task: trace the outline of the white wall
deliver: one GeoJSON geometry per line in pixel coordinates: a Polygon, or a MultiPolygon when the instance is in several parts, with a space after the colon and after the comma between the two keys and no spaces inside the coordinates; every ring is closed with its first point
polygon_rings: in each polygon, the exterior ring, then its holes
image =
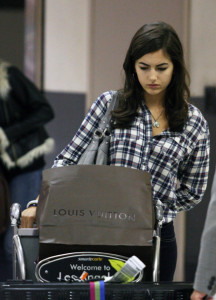
{"type": "Polygon", "coordinates": [[[191,86],[191,96],[203,96],[204,92],[204,87],[207,85],[211,85],[216,86],[216,16],[215,18],[216,10],[216,0],[191,0],[190,28],[190,64],[191,86]]]}
{"type": "Polygon", "coordinates": [[[88,104],[90,105],[95,98],[102,92],[111,89],[116,89],[122,87],[122,66],[131,38],[139,28],[146,23],[158,21],[164,21],[170,23],[176,30],[185,46],[187,39],[185,29],[185,24],[187,24],[187,6],[188,0],[156,0],[152,1],[134,0],[92,0],[92,25],[91,56],[91,71],[88,104]]]}
{"type": "Polygon", "coordinates": [[[90,6],[91,2],[88,0],[47,0],[45,3],[45,49],[44,66],[45,70],[44,77],[44,86],[46,91],[53,91],[86,93],[88,85],[89,57],[89,38],[90,6]]]}

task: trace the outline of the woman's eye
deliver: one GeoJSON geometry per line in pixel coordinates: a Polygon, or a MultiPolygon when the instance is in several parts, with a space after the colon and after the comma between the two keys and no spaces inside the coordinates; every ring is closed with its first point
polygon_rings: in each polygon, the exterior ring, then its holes
{"type": "Polygon", "coordinates": [[[168,68],[158,68],[159,71],[164,71],[168,68]]]}
{"type": "MultiPolygon", "coordinates": [[[[159,71],[164,71],[168,68],[164,67],[160,67],[156,69],[159,71]]],[[[146,71],[144,70],[149,70],[149,67],[140,67],[140,69],[146,71]]]]}

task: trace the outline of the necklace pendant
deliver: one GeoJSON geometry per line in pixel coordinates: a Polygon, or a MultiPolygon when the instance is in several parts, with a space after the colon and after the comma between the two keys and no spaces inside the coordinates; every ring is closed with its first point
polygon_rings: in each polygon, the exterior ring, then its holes
{"type": "Polygon", "coordinates": [[[160,125],[158,121],[156,120],[155,120],[152,125],[153,125],[154,128],[159,128],[160,125]]]}

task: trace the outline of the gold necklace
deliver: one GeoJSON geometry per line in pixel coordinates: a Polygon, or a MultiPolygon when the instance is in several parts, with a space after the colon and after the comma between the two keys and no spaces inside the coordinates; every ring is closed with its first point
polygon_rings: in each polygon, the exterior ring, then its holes
{"type": "Polygon", "coordinates": [[[154,128],[159,128],[160,126],[160,122],[159,124],[158,120],[161,116],[164,110],[163,109],[157,118],[154,117],[152,113],[151,114],[154,120],[154,123],[153,121],[152,125],[154,128]]]}

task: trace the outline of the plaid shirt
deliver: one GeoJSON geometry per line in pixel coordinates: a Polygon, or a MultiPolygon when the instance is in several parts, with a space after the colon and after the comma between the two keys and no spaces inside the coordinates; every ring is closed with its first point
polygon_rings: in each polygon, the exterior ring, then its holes
{"type": "MultiPolygon", "coordinates": [[[[155,136],[152,136],[152,125],[151,114],[146,105],[139,112],[132,125],[129,129],[116,129],[112,131],[110,149],[110,165],[133,168],[150,172],[152,184],[153,200],[156,205],[157,202],[162,203],[164,211],[164,222],[169,222],[173,220],[178,212],[191,209],[200,202],[206,189],[209,169],[209,134],[208,125],[201,113],[197,108],[190,104],[189,106],[188,119],[183,132],[173,132],[168,129],[155,136]]],[[[77,162],[91,140],[92,136],[107,108],[107,104],[111,101],[114,91],[109,91],[104,93],[95,101],[76,134],[68,146],[56,157],[53,167],[59,167],[77,163],[77,162]]]]}

